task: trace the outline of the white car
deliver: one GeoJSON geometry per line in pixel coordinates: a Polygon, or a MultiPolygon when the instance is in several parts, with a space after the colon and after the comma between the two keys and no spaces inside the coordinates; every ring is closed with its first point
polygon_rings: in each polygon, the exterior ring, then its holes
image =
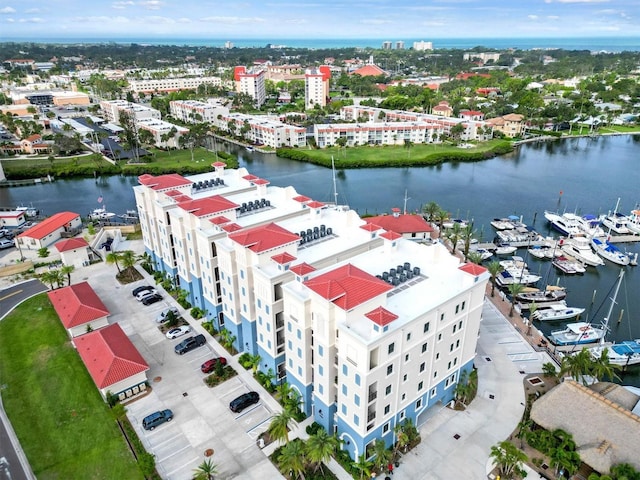
{"type": "Polygon", "coordinates": [[[178,309],[174,307],[170,307],[161,311],[158,315],[155,320],[158,323],[163,323],[167,321],[169,312],[173,312],[177,319],[180,315],[178,309]]]}
{"type": "Polygon", "coordinates": [[[149,290],[144,290],[137,294],[135,297],[138,301],[142,301],[144,297],[156,294],[159,292],[154,288],[153,288],[149,290]]]}
{"type": "Polygon", "coordinates": [[[166,332],[166,337],[169,339],[174,339],[179,337],[185,335],[191,331],[191,327],[187,325],[184,325],[179,327],[173,328],[166,332]]]}

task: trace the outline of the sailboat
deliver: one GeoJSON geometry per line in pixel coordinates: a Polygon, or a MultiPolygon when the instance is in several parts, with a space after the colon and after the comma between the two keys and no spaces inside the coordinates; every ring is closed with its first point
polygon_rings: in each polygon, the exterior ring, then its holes
{"type": "Polygon", "coordinates": [[[604,226],[609,228],[609,231],[612,231],[618,234],[628,234],[631,232],[627,226],[629,220],[628,217],[618,212],[620,198],[618,198],[614,211],[605,216],[602,222],[604,226]]]}
{"type": "Polygon", "coordinates": [[[565,329],[554,331],[550,333],[550,339],[554,344],[559,346],[588,344],[598,342],[603,343],[606,334],[608,330],[608,325],[617,297],[621,282],[624,276],[624,269],[621,270],[609,310],[600,327],[594,327],[589,323],[583,322],[579,322],[567,324],[565,329]]]}
{"type": "MultiPolygon", "coordinates": [[[[640,339],[636,339],[634,340],[628,340],[614,343],[608,346],[604,344],[604,340],[601,341],[599,345],[588,349],[594,359],[599,359],[606,350],[609,363],[617,365],[624,366],[640,364],[640,339]]],[[[625,270],[621,270],[620,278],[621,280],[625,270]]],[[[611,314],[611,309],[609,312],[609,317],[611,314]]]]}

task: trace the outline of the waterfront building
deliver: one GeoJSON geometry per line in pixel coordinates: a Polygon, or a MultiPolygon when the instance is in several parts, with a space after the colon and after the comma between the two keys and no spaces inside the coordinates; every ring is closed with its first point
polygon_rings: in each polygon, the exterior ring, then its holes
{"type": "Polygon", "coordinates": [[[120,121],[120,112],[125,111],[130,113],[136,122],[143,119],[161,119],[161,114],[159,110],[135,103],[129,102],[125,100],[104,100],[99,103],[103,113],[108,123],[119,125],[120,121]]]}
{"type": "Polygon", "coordinates": [[[392,48],[392,42],[390,41],[386,41],[382,42],[382,49],[385,50],[391,50],[392,48]]]}
{"type": "Polygon", "coordinates": [[[452,400],[460,375],[472,369],[485,288],[489,275],[481,265],[463,264],[440,243],[421,244],[403,239],[399,234],[365,221],[346,207],[324,204],[296,192],[293,187],[275,187],[244,169],[226,170],[223,162],[216,162],[213,172],[186,177],[176,174],[139,177],[140,185],[134,188],[145,248],[156,269],[166,273],[180,288],[188,292],[188,302],[203,309],[216,328],[230,330],[237,350],[261,355],[260,371],[273,371],[277,382],[286,381],[301,395],[301,408],[329,431],[337,433],[352,458],[370,452],[375,439],[382,438],[390,446],[394,440],[394,427],[409,418],[419,425],[433,408],[440,408],[452,400]]]}
{"type": "Polygon", "coordinates": [[[331,72],[330,67],[325,65],[317,68],[307,69],[305,72],[305,109],[313,109],[317,104],[322,108],[326,106],[329,98],[331,72]]]}
{"type": "Polygon", "coordinates": [[[196,76],[198,77],[186,78],[147,79],[139,80],[129,80],[129,89],[136,94],[145,93],[143,94],[156,93],[165,93],[186,90],[195,90],[201,85],[210,85],[214,87],[222,87],[222,81],[220,77],[196,76]]]}
{"type": "Polygon", "coordinates": [[[265,74],[264,70],[257,69],[257,68],[248,70],[245,66],[236,66],[234,70],[234,79],[236,83],[236,91],[239,93],[243,93],[248,95],[254,99],[256,108],[260,108],[265,103],[266,99],[265,74]]]}
{"type": "Polygon", "coordinates": [[[417,51],[422,51],[433,50],[433,42],[420,41],[418,42],[413,42],[413,49],[417,51]]]}
{"type": "Polygon", "coordinates": [[[68,212],[60,212],[51,216],[31,227],[27,230],[19,234],[15,239],[16,246],[23,249],[34,250],[49,246],[63,238],[66,235],[71,235],[76,234],[82,226],[82,219],[78,213],[68,212]]]}
{"type": "Polygon", "coordinates": [[[285,146],[292,147],[302,147],[306,145],[306,130],[305,128],[283,123],[281,117],[262,115],[252,115],[237,113],[221,114],[215,119],[214,124],[218,129],[227,132],[233,129],[233,133],[244,141],[255,144],[267,146],[274,148],[285,146]]]}
{"type": "Polygon", "coordinates": [[[187,123],[214,122],[219,115],[229,115],[229,108],[224,104],[222,100],[214,99],[209,99],[206,103],[195,100],[177,100],[169,102],[170,112],[173,117],[187,123]]]}
{"type": "Polygon", "coordinates": [[[512,138],[517,137],[522,135],[524,127],[524,115],[513,113],[498,117],[487,119],[486,123],[491,126],[494,130],[502,132],[507,137],[512,138]]]}
{"type": "Polygon", "coordinates": [[[154,118],[144,118],[136,121],[136,127],[140,130],[144,130],[149,131],[152,135],[156,146],[163,148],[178,148],[180,144],[179,140],[184,135],[188,133],[190,129],[154,118]]]}
{"type": "Polygon", "coordinates": [[[499,60],[501,54],[498,52],[467,52],[463,54],[463,60],[467,61],[478,60],[484,63],[491,61],[495,62],[499,60]]]}
{"type": "Polygon", "coordinates": [[[405,46],[405,45],[404,41],[396,41],[395,44],[395,49],[398,50],[404,50],[405,46]]]}

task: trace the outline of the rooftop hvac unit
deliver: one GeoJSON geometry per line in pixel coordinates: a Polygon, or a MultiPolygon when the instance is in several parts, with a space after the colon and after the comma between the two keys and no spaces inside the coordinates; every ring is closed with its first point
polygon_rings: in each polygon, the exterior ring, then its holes
{"type": "Polygon", "coordinates": [[[414,276],[413,271],[410,270],[406,271],[407,280],[408,279],[412,279],[414,276]]]}
{"type": "Polygon", "coordinates": [[[393,277],[396,275],[396,270],[395,268],[391,268],[389,272],[389,274],[392,278],[393,277]]]}
{"type": "Polygon", "coordinates": [[[405,262],[404,265],[404,270],[408,272],[411,270],[411,266],[409,262],[405,262]]]}
{"type": "Polygon", "coordinates": [[[389,278],[389,273],[385,271],[385,272],[382,273],[382,277],[385,281],[386,280],[389,278]]]}
{"type": "Polygon", "coordinates": [[[400,282],[398,278],[397,277],[393,277],[392,282],[392,283],[394,286],[398,286],[400,282]]]}
{"type": "Polygon", "coordinates": [[[415,267],[414,266],[413,271],[414,276],[419,276],[420,274],[420,269],[419,267],[415,267]]]}
{"type": "Polygon", "coordinates": [[[407,278],[407,277],[404,273],[400,275],[399,278],[400,283],[402,283],[406,282],[407,278]]]}
{"type": "Polygon", "coordinates": [[[332,235],[332,229],[333,228],[329,227],[327,229],[327,235],[332,235]]]}

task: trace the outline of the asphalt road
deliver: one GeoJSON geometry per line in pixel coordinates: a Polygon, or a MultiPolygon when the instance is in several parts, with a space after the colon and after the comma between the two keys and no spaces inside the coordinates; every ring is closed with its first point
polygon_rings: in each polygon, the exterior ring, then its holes
{"type": "Polygon", "coordinates": [[[35,279],[17,284],[4,289],[0,290],[0,319],[1,319],[20,303],[25,300],[39,293],[47,291],[48,289],[40,280],[35,279]]]}

